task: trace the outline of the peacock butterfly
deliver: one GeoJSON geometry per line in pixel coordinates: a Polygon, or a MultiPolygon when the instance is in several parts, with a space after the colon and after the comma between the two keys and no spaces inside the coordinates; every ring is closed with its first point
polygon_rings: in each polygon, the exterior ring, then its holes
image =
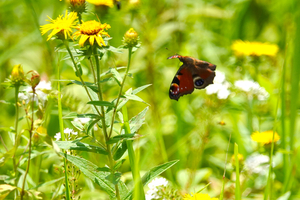
{"type": "Polygon", "coordinates": [[[168,57],[168,59],[179,58],[179,60],[184,63],[183,64],[179,69],[174,77],[170,87],[169,94],[170,98],[178,101],[179,98],[184,95],[192,93],[194,90],[194,88],[198,89],[202,89],[209,85],[209,84],[213,84],[213,80],[215,76],[215,73],[216,65],[212,64],[208,62],[196,59],[192,57],[186,56],[175,55],[173,56],[168,57]]]}

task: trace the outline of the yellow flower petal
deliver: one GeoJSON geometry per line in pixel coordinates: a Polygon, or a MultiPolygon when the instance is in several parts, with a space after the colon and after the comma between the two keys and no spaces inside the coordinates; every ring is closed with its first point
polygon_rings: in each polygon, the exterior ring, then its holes
{"type": "MultiPolygon", "coordinates": [[[[271,130],[262,132],[255,131],[257,132],[252,133],[251,137],[253,141],[255,141],[259,143],[262,143],[263,145],[272,143],[273,137],[273,131],[271,130]]],[[[280,138],[280,137],[276,131],[274,134],[274,142],[277,142],[280,138]]]]}
{"type": "Polygon", "coordinates": [[[104,40],[103,41],[103,36],[105,36],[110,37],[107,32],[103,31],[106,29],[110,28],[110,25],[105,23],[106,24],[101,24],[101,23],[94,20],[90,20],[92,21],[82,22],[82,24],[77,27],[78,31],[74,33],[74,35],[76,38],[80,36],[81,36],[79,43],[82,48],[84,45],[86,40],[89,39],[89,43],[90,45],[94,45],[96,40],[97,45],[101,47],[102,45],[106,46],[104,40]]]}
{"type": "Polygon", "coordinates": [[[276,44],[263,43],[259,42],[252,42],[246,41],[238,40],[234,42],[233,43],[231,47],[234,52],[237,56],[243,56],[241,55],[250,56],[259,56],[263,55],[272,56],[276,56],[277,52],[278,52],[279,48],[276,44]]]}

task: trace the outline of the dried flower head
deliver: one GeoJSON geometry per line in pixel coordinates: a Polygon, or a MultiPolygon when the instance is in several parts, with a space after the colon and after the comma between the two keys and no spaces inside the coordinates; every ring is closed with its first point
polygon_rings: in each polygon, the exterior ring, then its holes
{"type": "Polygon", "coordinates": [[[104,30],[106,30],[112,27],[110,25],[105,23],[103,24],[94,20],[92,20],[90,21],[84,22],[81,24],[77,26],[78,31],[74,33],[74,35],[77,39],[77,37],[81,36],[81,37],[79,41],[79,45],[82,47],[85,45],[87,40],[90,45],[94,45],[96,39],[96,43],[101,47],[106,45],[103,39],[103,35],[104,36],[110,37],[108,33],[104,30]]]}
{"type": "Polygon", "coordinates": [[[71,38],[72,28],[75,28],[76,26],[77,14],[76,12],[72,12],[68,14],[68,11],[66,11],[65,16],[61,15],[56,19],[55,20],[51,19],[48,15],[49,20],[45,20],[50,22],[50,24],[42,25],[40,29],[42,34],[43,35],[49,31],[52,30],[52,31],[48,36],[47,41],[53,37],[55,35],[60,39],[67,39],[68,37],[71,38]]]}

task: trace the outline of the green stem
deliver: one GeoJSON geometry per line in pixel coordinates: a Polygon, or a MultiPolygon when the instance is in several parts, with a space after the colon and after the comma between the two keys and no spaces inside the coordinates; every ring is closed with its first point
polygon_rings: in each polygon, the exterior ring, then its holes
{"type": "Polygon", "coordinates": [[[240,200],[241,198],[240,184],[239,173],[239,166],[238,151],[238,146],[235,142],[234,149],[235,162],[236,172],[236,182],[235,197],[236,200],[240,200]]]}
{"type": "MultiPolygon", "coordinates": [[[[126,143],[127,143],[128,153],[131,168],[134,182],[134,192],[133,199],[145,200],[145,196],[141,179],[139,171],[139,166],[136,160],[133,147],[132,140],[127,140],[126,143]]],[[[123,115],[124,123],[125,134],[129,134],[131,133],[129,124],[128,120],[128,116],[127,109],[126,105],[122,107],[122,111],[123,115]]]]}
{"type": "Polygon", "coordinates": [[[130,67],[132,51],[132,47],[129,47],[128,60],[128,62],[125,74],[122,81],[118,96],[116,102],[113,112],[111,123],[111,128],[109,134],[109,138],[110,138],[112,134],[113,128],[115,117],[116,114],[119,101],[122,94],[123,89],[126,78],[128,76],[128,72],[130,67]]]}
{"type": "MultiPolygon", "coordinates": [[[[65,141],[64,127],[63,122],[62,108],[61,97],[61,91],[60,82],[58,81],[57,85],[58,93],[58,109],[59,125],[61,136],[62,141],[65,141]]],[[[69,184],[67,170],[67,161],[65,157],[67,156],[65,150],[63,150],[63,152],[65,155],[64,159],[63,157],[64,167],[65,185],[66,190],[65,192],[66,196],[66,200],[69,200],[70,198],[69,184]]],[[[56,76],[57,80],[61,80],[60,79],[60,70],[58,66],[57,68],[57,72],[56,76]]]]}
{"type": "MultiPolygon", "coordinates": [[[[86,92],[88,96],[90,101],[92,101],[92,98],[82,77],[79,71],[78,67],[76,63],[73,55],[68,45],[67,41],[64,41],[64,44],[71,58],[73,64],[75,68],[77,74],[86,92]]],[[[94,105],[94,107],[97,112],[100,116],[101,118],[102,116],[98,108],[96,108],[98,107],[94,105]]]]}
{"type": "MultiPolygon", "coordinates": [[[[17,85],[16,84],[15,91],[15,103],[16,111],[15,116],[16,114],[15,123],[15,149],[13,157],[13,164],[15,176],[15,180],[14,181],[16,187],[17,185],[17,172],[18,174],[17,170],[16,157],[15,159],[17,149],[18,141],[17,143],[18,135],[18,129],[19,113],[18,99],[19,87],[21,86],[17,85]]],[[[18,194],[18,190],[16,190],[16,197],[18,194]]]]}
{"type": "Polygon", "coordinates": [[[27,167],[24,175],[23,184],[22,182],[21,198],[19,199],[23,200],[24,193],[24,189],[27,175],[29,171],[31,158],[31,145],[32,135],[34,124],[34,102],[35,88],[32,88],[33,92],[32,105],[32,111],[31,122],[31,126],[29,132],[29,143],[28,158],[27,167]]]}
{"type": "MultiPolygon", "coordinates": [[[[114,167],[114,163],[113,156],[111,150],[110,144],[107,144],[107,143],[109,139],[107,131],[106,120],[104,106],[101,106],[101,112],[102,116],[101,120],[102,124],[102,128],[105,138],[106,143],[106,147],[108,154],[108,158],[110,166],[111,172],[113,175],[115,172],[114,167]]],[[[97,48],[94,48],[93,51],[94,56],[96,64],[97,80],[98,92],[98,96],[100,101],[103,101],[103,97],[100,80],[100,76],[101,72],[100,65],[97,52],[97,48]]],[[[118,185],[117,183],[115,186],[116,196],[116,198],[119,200],[121,199],[120,196],[118,185]]]]}

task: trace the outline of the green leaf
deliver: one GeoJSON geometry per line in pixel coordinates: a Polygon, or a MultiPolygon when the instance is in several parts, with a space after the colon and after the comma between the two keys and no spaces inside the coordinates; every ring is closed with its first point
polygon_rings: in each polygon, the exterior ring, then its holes
{"type": "Polygon", "coordinates": [[[72,112],[68,114],[63,117],[63,119],[69,119],[80,118],[84,118],[101,119],[101,117],[97,114],[90,113],[82,114],[78,114],[74,112],[72,112]]]}
{"type": "Polygon", "coordinates": [[[148,84],[137,88],[132,91],[132,94],[137,94],[139,92],[152,85],[153,84],[148,84]]]}
{"type": "Polygon", "coordinates": [[[75,73],[77,77],[83,76],[81,75],[83,74],[82,69],[80,62],[78,65],[77,63],[77,67],[78,69],[75,73]]]}
{"type": "Polygon", "coordinates": [[[142,177],[142,181],[144,185],[146,185],[150,182],[156,177],[171,167],[176,164],[179,160],[173,160],[175,161],[171,161],[155,167],[153,168],[149,171],[142,177]]]}
{"type": "Polygon", "coordinates": [[[113,157],[114,160],[118,160],[123,156],[127,149],[127,145],[126,140],[124,140],[113,156],[113,157]]]}
{"type": "Polygon", "coordinates": [[[81,131],[83,131],[84,127],[80,122],[76,121],[71,121],[72,125],[77,129],[81,131]]]}
{"type": "Polygon", "coordinates": [[[118,135],[111,138],[107,141],[107,144],[111,144],[116,143],[120,141],[125,139],[129,139],[131,138],[136,134],[121,134],[123,135],[118,135]]]}
{"type": "MultiPolygon", "coordinates": [[[[142,178],[142,182],[144,186],[151,182],[153,179],[171,167],[176,164],[179,160],[174,160],[155,167],[150,170],[151,171],[146,172],[146,173],[142,178]]],[[[132,189],[124,199],[125,200],[131,200],[132,194],[133,192],[132,189]]]]}
{"type": "Polygon", "coordinates": [[[131,118],[129,122],[130,126],[131,133],[136,133],[140,128],[144,122],[145,120],[145,115],[149,108],[150,107],[147,107],[137,115],[135,117],[131,118]]]}
{"type": "Polygon", "coordinates": [[[131,94],[126,94],[121,96],[123,98],[125,98],[129,100],[133,100],[145,103],[147,103],[139,97],[135,95],[131,94]]]}
{"type": "Polygon", "coordinates": [[[122,81],[122,78],[120,74],[115,68],[111,68],[111,70],[110,70],[113,76],[118,84],[121,85],[122,81]]]}
{"type": "Polygon", "coordinates": [[[127,159],[123,159],[119,161],[118,161],[113,168],[115,170],[119,169],[126,160],[127,159]]]}
{"type": "Polygon", "coordinates": [[[89,132],[100,119],[101,118],[97,119],[96,119],[87,123],[86,126],[87,126],[86,133],[89,134],[89,132]]]}
{"type": "Polygon", "coordinates": [[[120,180],[120,178],[122,174],[118,172],[117,173],[111,174],[106,177],[107,181],[108,180],[115,185],[117,185],[120,180]]]}
{"type": "Polygon", "coordinates": [[[104,190],[108,193],[111,198],[114,197],[115,197],[115,186],[108,180],[105,178],[111,173],[107,172],[99,171],[97,170],[98,166],[87,160],[74,156],[66,154],[61,153],[62,157],[63,156],[70,162],[76,166],[80,169],[80,171],[97,184],[104,190]]]}
{"type": "MultiPolygon", "coordinates": [[[[87,87],[91,89],[95,92],[97,93],[98,92],[98,88],[94,83],[88,82],[84,82],[87,87]]],[[[71,80],[71,82],[78,85],[83,86],[82,82],[75,80],[71,80]]]]}
{"type": "Polygon", "coordinates": [[[111,171],[110,168],[106,167],[101,167],[97,168],[97,170],[106,172],[110,172],[111,171]]]}
{"type": "Polygon", "coordinates": [[[76,141],[55,141],[55,142],[60,149],[69,150],[75,150],[91,152],[96,153],[107,155],[108,154],[104,148],[88,144],[76,141]]]}
{"type": "Polygon", "coordinates": [[[98,106],[103,106],[114,107],[114,104],[110,102],[106,101],[90,101],[86,104],[90,104],[98,106]]]}

